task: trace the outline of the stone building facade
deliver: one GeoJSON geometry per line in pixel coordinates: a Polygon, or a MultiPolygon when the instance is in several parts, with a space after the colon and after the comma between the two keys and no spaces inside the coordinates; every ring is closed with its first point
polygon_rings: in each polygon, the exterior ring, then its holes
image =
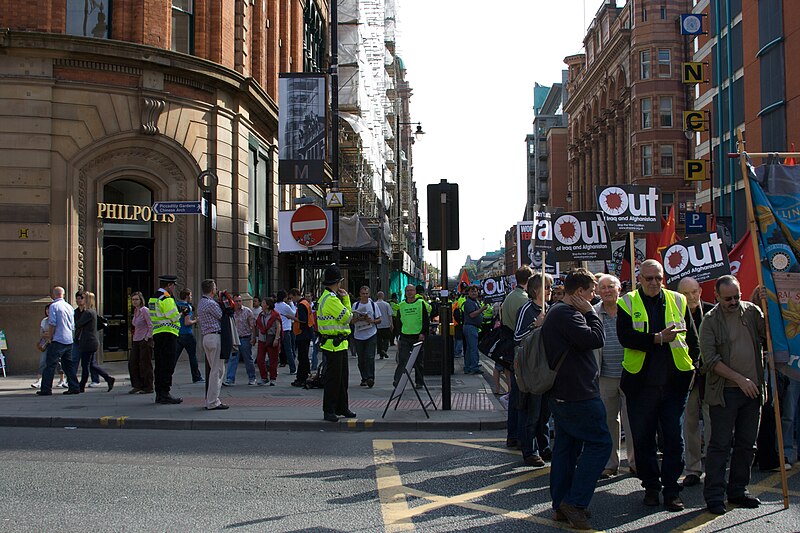
{"type": "Polygon", "coordinates": [[[203,257],[212,253],[212,273],[220,287],[245,294],[272,290],[277,274],[277,211],[294,196],[288,188],[282,192],[277,180],[277,73],[303,70],[305,61],[321,56],[318,43],[309,43],[310,12],[327,13],[329,7],[308,1],[178,0],[163,2],[124,0],[94,2],[90,13],[76,0],[0,0],[0,48],[0,240],[6,251],[0,262],[0,329],[5,329],[10,349],[6,352],[12,371],[35,370],[39,355],[33,348],[52,285],[62,285],[71,296],[80,288],[97,293],[99,311],[111,321],[103,340],[107,358],[125,359],[129,341],[130,293],[152,294],[161,273],[176,273],[180,285],[199,293],[200,282],[206,275],[203,257]],[[215,197],[216,223],[211,250],[205,249],[203,216],[154,214],[151,204],[161,201],[200,201],[199,174],[211,170],[219,179],[215,197]]]}

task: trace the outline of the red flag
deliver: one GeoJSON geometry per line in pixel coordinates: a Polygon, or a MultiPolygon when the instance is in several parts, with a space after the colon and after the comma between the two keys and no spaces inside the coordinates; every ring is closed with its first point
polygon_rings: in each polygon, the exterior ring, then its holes
{"type": "Polygon", "coordinates": [[[670,209],[666,223],[662,230],[657,248],[657,252],[656,259],[660,260],[662,251],[676,242],[677,240],[676,232],[674,204],[673,204],[670,209]]]}
{"type": "Polygon", "coordinates": [[[466,269],[463,269],[462,272],[459,282],[458,286],[460,292],[461,288],[465,286],[464,283],[468,287],[470,284],[470,282],[466,269]]]}
{"type": "MultiPolygon", "coordinates": [[[[742,298],[748,299],[758,285],[757,269],[758,264],[754,256],[750,232],[747,232],[744,236],[729,253],[729,260],[731,268],[731,273],[738,279],[741,289],[742,298]]],[[[715,302],[715,298],[714,293],[716,280],[711,280],[701,284],[702,288],[702,300],[709,302],[715,302]]]]}
{"type": "MultiPolygon", "coordinates": [[[[794,166],[796,165],[796,161],[794,157],[789,157],[784,160],[784,165],[789,166],[794,166]]],[[[791,143],[791,152],[795,152],[795,147],[794,143],[791,143]]]]}

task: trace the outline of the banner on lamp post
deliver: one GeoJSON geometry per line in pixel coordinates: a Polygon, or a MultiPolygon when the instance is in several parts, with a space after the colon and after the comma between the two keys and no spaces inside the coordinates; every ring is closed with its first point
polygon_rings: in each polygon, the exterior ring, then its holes
{"type": "Polygon", "coordinates": [[[309,74],[281,73],[279,79],[279,184],[323,184],[327,137],[326,122],[327,99],[326,94],[326,79],[324,74],[309,74]]]}

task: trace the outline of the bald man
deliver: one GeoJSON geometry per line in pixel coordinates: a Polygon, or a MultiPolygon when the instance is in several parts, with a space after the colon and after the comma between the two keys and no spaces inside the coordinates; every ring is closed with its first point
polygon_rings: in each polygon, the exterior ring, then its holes
{"type": "MultiPolygon", "coordinates": [[[[701,445],[700,414],[702,409],[704,428],[702,436],[707,451],[711,432],[709,406],[703,403],[703,395],[705,387],[705,377],[696,371],[687,402],[684,418],[683,434],[685,445],[685,477],[683,481],[683,487],[689,487],[699,485],[703,472],[701,445]]],[[[704,315],[714,307],[711,303],[701,301],[702,290],[700,285],[693,277],[686,277],[679,282],[678,291],[686,297],[688,307],[691,312],[695,325],[698,331],[704,315]]]]}
{"type": "Polygon", "coordinates": [[[63,394],[71,395],[80,393],[80,389],[76,374],[76,362],[72,356],[72,348],[75,328],[74,323],[74,311],[71,305],[64,300],[65,291],[63,287],[55,286],[52,291],[53,301],[50,306],[48,315],[49,337],[52,342],[48,345],[45,365],[42,375],[41,389],[35,393],[41,396],[52,396],[52,383],[57,364],[60,359],[68,384],[68,390],[63,394]]]}

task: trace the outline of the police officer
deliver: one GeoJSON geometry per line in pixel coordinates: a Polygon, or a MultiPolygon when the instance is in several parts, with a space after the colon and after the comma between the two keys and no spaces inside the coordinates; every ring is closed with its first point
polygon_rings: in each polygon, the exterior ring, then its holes
{"type": "Polygon", "coordinates": [[[154,368],[156,403],[161,404],[181,404],[182,399],[171,396],[170,391],[176,360],[177,339],[179,334],[181,316],[173,296],[176,287],[177,277],[173,275],[164,275],[159,277],[160,289],[148,300],[148,306],[153,327],[154,351],[155,368],[154,368]]]}
{"type": "Polygon", "coordinates": [[[317,325],[320,336],[320,347],[327,362],[324,384],[323,405],[324,420],[334,422],[338,420],[337,415],[355,419],[356,414],[350,411],[348,403],[348,343],[347,338],[350,334],[351,304],[347,291],[341,287],[342,276],[338,266],[334,264],[327,267],[324,272],[323,282],[324,290],[317,303],[317,325]]]}

